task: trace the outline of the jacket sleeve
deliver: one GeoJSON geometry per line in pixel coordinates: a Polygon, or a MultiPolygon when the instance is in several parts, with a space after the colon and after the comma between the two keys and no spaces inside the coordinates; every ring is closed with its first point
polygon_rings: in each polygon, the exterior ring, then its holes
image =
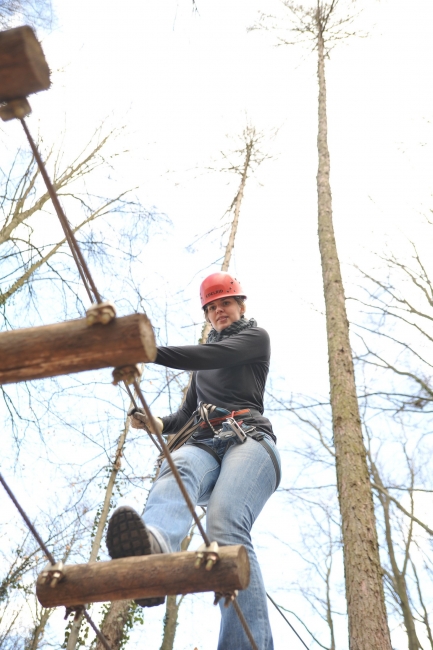
{"type": "Polygon", "coordinates": [[[161,418],[163,422],[163,434],[172,434],[177,433],[188,420],[197,407],[196,382],[196,378],[195,373],[193,373],[191,379],[190,385],[189,385],[184,403],[178,411],[167,416],[161,418]]]}
{"type": "Polygon", "coordinates": [[[269,336],[264,329],[256,327],[247,329],[235,335],[218,342],[204,345],[196,345],[173,347],[159,347],[156,359],[154,363],[176,369],[189,370],[205,370],[225,368],[241,365],[269,361],[270,355],[270,343],[269,336]]]}

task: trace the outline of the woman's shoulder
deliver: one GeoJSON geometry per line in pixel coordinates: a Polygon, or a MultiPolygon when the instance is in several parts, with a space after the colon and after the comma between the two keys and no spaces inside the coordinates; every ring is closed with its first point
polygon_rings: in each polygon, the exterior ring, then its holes
{"type": "Polygon", "coordinates": [[[242,331],[241,334],[246,333],[251,333],[252,336],[259,337],[268,338],[269,340],[269,335],[266,329],[257,325],[254,326],[249,328],[242,331]]]}
{"type": "Polygon", "coordinates": [[[262,327],[255,325],[244,330],[237,335],[244,337],[248,342],[253,343],[254,341],[254,345],[259,345],[270,346],[270,337],[266,329],[262,327]]]}

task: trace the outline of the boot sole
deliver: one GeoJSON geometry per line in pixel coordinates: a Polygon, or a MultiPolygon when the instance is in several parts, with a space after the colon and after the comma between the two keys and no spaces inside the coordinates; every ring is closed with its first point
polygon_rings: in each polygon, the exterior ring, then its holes
{"type": "MultiPolygon", "coordinates": [[[[151,555],[151,544],[148,532],[143,521],[136,511],[132,507],[124,506],[116,509],[109,522],[106,539],[107,548],[111,558],[116,559],[134,556],[151,555]]],[[[156,597],[154,598],[141,599],[134,601],[139,605],[143,607],[150,607],[160,605],[165,602],[165,597],[156,597]]]]}

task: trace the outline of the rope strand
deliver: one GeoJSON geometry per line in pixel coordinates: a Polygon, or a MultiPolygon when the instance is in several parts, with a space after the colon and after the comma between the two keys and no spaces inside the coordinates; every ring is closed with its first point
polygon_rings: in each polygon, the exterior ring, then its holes
{"type": "MultiPolygon", "coordinates": [[[[32,523],[19,503],[6,482],[1,473],[0,474],[0,481],[8,495],[12,501],[25,522],[32,535],[36,540],[52,566],[56,564],[54,557],[48,549],[32,523]]],[[[106,649],[107,650],[112,650],[105,637],[93,621],[85,608],[83,606],[83,613],[87,620],[106,649]]]]}
{"type": "Polygon", "coordinates": [[[108,642],[106,638],[103,634],[95,624],[87,611],[85,607],[83,607],[83,614],[90,625],[106,650],[112,650],[112,649],[108,642]]]}
{"type": "Polygon", "coordinates": [[[154,418],[147,404],[143,394],[136,379],[133,383],[137,395],[149,420],[152,432],[157,438],[159,443],[181,491],[189,510],[200,533],[206,546],[210,546],[210,540],[206,533],[196,512],[193,504],[174,462],[171,454],[166,444],[162,435],[159,431],[154,418]]]}
{"type": "Polygon", "coordinates": [[[42,539],[20,505],[1,474],[0,472],[0,481],[4,488],[25,522],[30,531],[51,564],[51,565],[55,565],[55,560],[53,556],[46,546],[42,539]]]}
{"type": "Polygon", "coordinates": [[[101,303],[102,299],[97,289],[77,241],[59,201],[56,191],[50,179],[43,161],[23,117],[20,120],[26,135],[51,199],[63,229],[72,254],[77,266],[78,270],[91,302],[101,303]]]}
{"type": "Polygon", "coordinates": [[[244,630],[247,636],[253,650],[259,650],[247,622],[239,605],[235,598],[232,602],[234,608],[244,630]]]}
{"type": "MultiPolygon", "coordinates": [[[[134,396],[132,392],[129,387],[128,383],[125,380],[124,384],[126,389],[128,393],[134,408],[138,409],[134,396]]],[[[155,439],[150,431],[148,431],[148,434],[150,438],[160,453],[162,455],[163,451],[159,444],[155,439]]]]}
{"type": "Polygon", "coordinates": [[[275,602],[270,595],[266,592],[266,594],[268,598],[272,603],[284,619],[301,642],[307,650],[309,650],[308,646],[307,645],[283,613],[280,608],[275,602]]]}

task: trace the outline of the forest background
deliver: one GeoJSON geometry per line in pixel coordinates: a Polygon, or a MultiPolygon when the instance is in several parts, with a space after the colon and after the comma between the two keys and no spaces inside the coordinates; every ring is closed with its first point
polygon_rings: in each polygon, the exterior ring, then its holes
{"type": "MultiPolygon", "coordinates": [[[[205,2],[127,3],[78,2],[55,4],[35,23],[52,71],[52,89],[31,99],[30,129],[38,137],[52,176],[65,179],[59,191],[73,226],[88,221],[77,233],[103,296],[115,302],[121,314],[146,310],[161,344],[196,343],[203,325],[197,297],[200,280],[221,265],[231,213],[227,213],[240,181],[233,168],[242,161],[240,136],[248,123],[262,133],[260,148],[268,157],[247,181],[230,270],[242,281],[248,295],[248,311],[271,335],[273,353],[267,404],[283,457],[283,483],[256,524],[254,537],[268,589],[310,647],[347,648],[347,638],[339,521],[328,404],[328,377],[322,282],[317,238],[316,171],[317,98],[316,59],[308,44],[283,45],[291,16],[280,2],[205,2]],[[276,30],[252,30],[261,12],[275,16],[276,30]]],[[[327,62],[329,138],[336,238],[343,270],[365,435],[369,449],[393,648],[433,647],[429,614],[433,600],[431,552],[431,326],[433,300],[431,287],[432,89],[431,5],[420,0],[408,7],[402,1],[386,2],[340,3],[340,8],[355,18],[349,29],[357,34],[334,47],[327,62]],[[399,571],[406,583],[417,640],[411,640],[396,577],[399,571]],[[390,532],[382,495],[392,496],[406,512],[389,500],[390,532]]],[[[69,554],[70,561],[86,561],[129,399],[112,385],[109,370],[4,389],[1,408],[3,449],[1,466],[24,506],[60,555],[69,554]]],[[[36,208],[1,244],[2,330],[82,316],[87,302],[66,249],[61,247],[43,261],[63,237],[48,203],[35,205],[43,192],[37,177],[23,203],[36,208]]],[[[43,560],[5,495],[1,496],[1,648],[60,647],[64,638],[63,612],[57,610],[44,620],[32,594],[34,580],[43,560]]],[[[33,170],[19,123],[1,126],[2,229],[17,205],[17,188],[30,187],[33,170]]],[[[135,432],[128,437],[111,507],[126,503],[142,509],[150,483],[154,457],[149,441],[135,432]]],[[[209,595],[186,597],[181,606],[174,648],[214,648],[219,616],[209,595]]],[[[147,366],[141,383],[157,415],[177,408],[187,377],[147,366]]],[[[123,646],[160,648],[165,608],[155,608],[135,622],[123,646]]],[[[276,610],[270,609],[277,650],[300,644],[276,610]]],[[[104,612],[97,606],[91,611],[98,621],[104,612]]],[[[92,643],[84,628],[83,646],[92,643]]],[[[21,24],[17,13],[7,24],[21,24]]]]}

